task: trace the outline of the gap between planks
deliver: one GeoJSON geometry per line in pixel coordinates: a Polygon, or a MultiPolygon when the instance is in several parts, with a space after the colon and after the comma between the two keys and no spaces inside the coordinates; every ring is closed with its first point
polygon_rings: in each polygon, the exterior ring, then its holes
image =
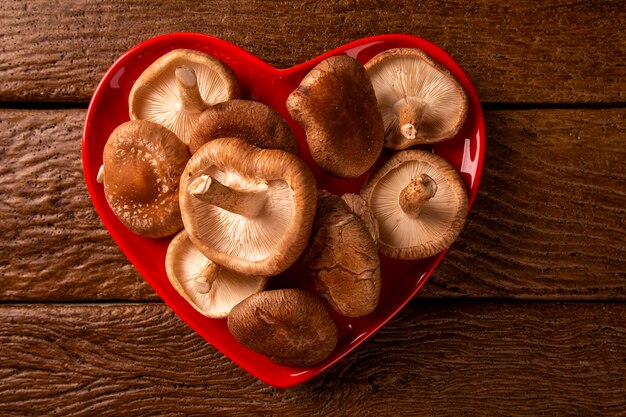
{"type": "MultiPolygon", "coordinates": [[[[626,102],[607,102],[609,103],[595,102],[563,103],[535,102],[522,103],[504,102],[481,102],[481,106],[484,111],[499,110],[509,110],[513,111],[520,110],[590,110],[619,109],[626,108],[626,102]]],[[[89,102],[46,102],[0,101],[0,110],[85,110],[89,107],[89,102]]]]}
{"type": "MultiPolygon", "coordinates": [[[[517,304],[515,305],[532,303],[533,304],[604,304],[608,305],[613,304],[626,304],[626,300],[614,299],[585,299],[567,298],[563,299],[527,298],[487,297],[468,298],[452,297],[428,298],[416,298],[411,299],[405,307],[416,307],[424,305],[444,305],[448,304],[455,305],[485,303],[506,305],[517,304]]],[[[110,306],[114,307],[121,306],[126,306],[161,305],[171,308],[163,301],[159,299],[145,300],[104,299],[105,300],[76,300],[60,301],[48,300],[44,301],[32,300],[0,300],[0,307],[26,307],[31,306],[36,307],[40,306],[44,307],[65,306],[95,306],[99,307],[110,306]]]]}

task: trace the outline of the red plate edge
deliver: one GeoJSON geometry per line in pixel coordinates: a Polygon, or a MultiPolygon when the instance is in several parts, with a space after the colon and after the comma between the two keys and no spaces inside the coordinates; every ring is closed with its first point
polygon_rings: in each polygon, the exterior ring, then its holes
{"type": "MultiPolygon", "coordinates": [[[[87,132],[94,118],[94,109],[98,104],[98,98],[101,92],[127,58],[137,51],[165,41],[174,39],[213,44],[225,51],[243,56],[259,68],[287,76],[301,72],[304,68],[309,68],[327,57],[343,53],[356,51],[360,47],[377,43],[387,44],[391,43],[403,46],[423,49],[452,72],[463,85],[469,97],[471,110],[475,112],[474,119],[477,137],[475,157],[471,162],[475,172],[469,178],[462,174],[468,188],[469,203],[468,212],[475,198],[483,168],[486,142],[483,112],[475,90],[467,76],[456,62],[443,50],[431,42],[415,36],[400,34],[388,34],[365,38],[352,42],[288,69],[277,69],[239,47],[221,39],[204,34],[180,32],[164,35],[149,39],[133,47],[119,57],[105,74],[95,91],[89,106],[83,132],[82,150],[83,166],[87,187],[97,212],[114,240],[138,270],[170,308],[181,303],[176,298],[177,294],[161,290],[151,282],[150,274],[136,258],[104,212],[111,209],[96,196],[98,185],[93,174],[99,168],[99,164],[93,164],[88,157],[89,144],[86,142],[87,132]]],[[[279,377],[252,369],[241,361],[225,353],[233,361],[257,378],[275,387],[286,388],[299,384],[323,372],[354,349],[393,317],[419,292],[447,251],[446,250],[430,258],[430,266],[420,277],[417,284],[402,303],[398,304],[389,316],[365,332],[340,355],[315,367],[301,368],[284,367],[293,371],[289,377],[279,377]]],[[[213,340],[205,329],[192,320],[193,314],[185,316],[174,311],[195,331],[224,354],[225,341],[213,340]]],[[[250,355],[260,360],[262,356],[250,351],[250,355]]],[[[439,153],[438,146],[434,149],[439,153]]],[[[445,154],[445,144],[443,148],[445,154]]]]}

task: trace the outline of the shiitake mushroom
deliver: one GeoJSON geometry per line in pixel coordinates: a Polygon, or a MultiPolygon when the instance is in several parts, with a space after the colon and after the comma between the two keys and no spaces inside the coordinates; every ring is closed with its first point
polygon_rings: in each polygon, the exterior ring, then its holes
{"type": "Polygon", "coordinates": [[[340,178],[355,178],[366,172],[376,161],[382,150],[384,138],[383,120],[379,111],[373,86],[363,66],[355,59],[343,55],[328,58],[319,63],[307,74],[300,84],[288,97],[286,105],[291,116],[305,129],[307,143],[314,161],[327,174],[340,178]]]}
{"type": "Polygon", "coordinates": [[[378,304],[381,283],[380,264],[376,243],[369,230],[359,216],[352,212],[344,200],[325,191],[319,191],[317,209],[310,244],[303,254],[302,264],[315,291],[329,303],[336,312],[349,317],[359,317],[371,313],[378,304]]]}
{"type": "Polygon", "coordinates": [[[291,153],[275,149],[261,149],[237,138],[222,138],[208,142],[195,152],[187,164],[181,177],[180,188],[180,207],[184,226],[194,244],[207,258],[229,269],[248,275],[271,276],[284,271],[294,263],[306,246],[313,220],[317,200],[315,180],[307,165],[300,159],[291,153]]]}
{"type": "Polygon", "coordinates": [[[457,171],[442,157],[430,152],[413,149],[396,153],[371,173],[361,191],[361,195],[367,203],[378,222],[380,234],[378,245],[380,252],[386,256],[398,259],[422,259],[436,254],[449,247],[458,237],[464,225],[467,214],[468,198],[464,183],[457,171]]]}
{"type": "Polygon", "coordinates": [[[292,366],[310,366],[321,362],[329,356],[336,346],[338,335],[337,328],[322,301],[302,289],[294,288],[267,291],[255,294],[247,298],[233,308],[228,316],[227,322],[230,332],[244,346],[256,352],[266,355],[269,359],[278,364],[292,366]]]}
{"type": "Polygon", "coordinates": [[[145,120],[132,120],[119,125],[111,134],[104,148],[103,163],[99,176],[103,180],[105,196],[112,210],[122,223],[134,232],[144,237],[157,238],[168,236],[180,230],[183,226],[178,199],[178,189],[180,177],[189,158],[187,147],[170,131],[161,125],[145,120]]]}
{"type": "Polygon", "coordinates": [[[298,155],[299,147],[295,134],[281,115],[269,106],[263,103],[251,100],[234,99],[219,103],[203,111],[191,133],[188,146],[193,155],[201,146],[210,141],[218,138],[231,137],[242,139],[255,146],[266,149],[280,149],[298,155]]]}
{"type": "Polygon", "coordinates": [[[148,120],[158,123],[169,129],[187,146],[192,129],[204,110],[218,103],[239,97],[240,87],[234,72],[221,60],[200,51],[185,49],[175,49],[155,60],[136,80],[129,95],[129,114],[131,119],[148,120]]]}

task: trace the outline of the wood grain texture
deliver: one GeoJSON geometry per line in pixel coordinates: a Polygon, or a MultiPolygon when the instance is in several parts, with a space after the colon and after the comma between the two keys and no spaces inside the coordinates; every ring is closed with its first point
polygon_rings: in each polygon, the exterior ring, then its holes
{"type": "MultiPolygon", "coordinates": [[[[503,297],[549,299],[626,299],[626,194],[623,187],[626,182],[626,109],[606,110],[564,110],[490,111],[486,113],[488,140],[485,170],[477,199],[463,232],[438,268],[420,296],[429,298],[450,297],[503,297]]],[[[84,116],[81,110],[36,111],[2,110],[0,114],[0,195],[5,196],[0,203],[0,300],[47,301],[104,300],[110,299],[153,300],[157,297],[116,246],[100,222],[90,201],[83,178],[80,157],[81,128],[84,116]]]]}
{"type": "Polygon", "coordinates": [[[626,31],[620,29],[626,25],[626,10],[620,0],[598,2],[573,0],[544,2],[540,5],[530,1],[506,2],[483,0],[470,3],[458,0],[448,2],[400,0],[390,4],[377,0],[349,0],[330,2],[215,0],[204,2],[180,1],[116,1],[100,2],[80,0],[55,2],[35,0],[27,2],[0,1],[0,25],[3,39],[0,51],[0,101],[59,101],[86,102],[103,74],[116,57],[134,45],[156,35],[179,31],[194,31],[216,36],[238,45],[278,67],[289,67],[353,40],[382,33],[405,33],[424,37],[443,47],[455,58],[473,81],[482,100],[493,102],[535,103],[540,102],[578,103],[585,102],[612,103],[625,101],[626,55],[626,31]]]}
{"type": "Polygon", "coordinates": [[[62,301],[88,299],[145,299],[156,298],[152,290],[121,252],[100,221],[91,203],[83,177],[81,157],[81,140],[84,111],[67,110],[57,111],[32,111],[10,110],[0,112],[0,217],[0,299],[62,301]]]}
{"type": "Polygon", "coordinates": [[[82,416],[157,415],[361,415],[488,415],[492,416],[581,415],[626,415],[626,305],[583,303],[435,303],[415,300],[388,325],[328,371],[305,384],[286,390],[272,388],[250,376],[188,329],[168,308],[160,304],[138,305],[0,306],[0,412],[3,416],[44,415],[82,416]]]}
{"type": "Polygon", "coordinates": [[[481,183],[476,201],[463,232],[434,274],[422,296],[465,296],[531,298],[626,299],[626,109],[610,110],[557,110],[491,111],[486,114],[487,136],[487,155],[481,183]]]}

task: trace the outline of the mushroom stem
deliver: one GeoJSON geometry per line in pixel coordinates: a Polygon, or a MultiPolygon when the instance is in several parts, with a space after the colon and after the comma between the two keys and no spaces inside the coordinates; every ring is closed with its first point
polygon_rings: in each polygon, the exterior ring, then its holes
{"type": "Polygon", "coordinates": [[[415,139],[418,133],[425,111],[427,105],[419,99],[409,97],[399,100],[394,106],[394,111],[398,118],[398,124],[401,134],[407,139],[411,140],[415,139]]]}
{"type": "Polygon", "coordinates": [[[188,113],[200,113],[206,109],[206,105],[202,98],[198,87],[196,73],[191,67],[181,66],[175,70],[175,75],[179,93],[181,109],[188,113]]]}
{"type": "Polygon", "coordinates": [[[104,165],[101,165],[98,171],[96,181],[101,184],[104,183],[104,165]]]}
{"type": "Polygon", "coordinates": [[[424,203],[432,198],[437,193],[437,185],[433,179],[426,174],[422,174],[413,178],[410,182],[401,192],[399,198],[399,204],[403,211],[411,218],[418,218],[422,207],[424,203]]]}
{"type": "Polygon", "coordinates": [[[255,218],[262,210],[267,200],[266,188],[261,190],[237,190],[226,186],[208,175],[202,175],[196,179],[189,185],[188,190],[190,194],[199,199],[233,213],[250,218],[255,218]]]}
{"type": "Polygon", "coordinates": [[[199,293],[203,294],[207,294],[211,289],[213,285],[219,274],[220,266],[214,263],[209,261],[197,277],[195,278],[194,283],[195,288],[199,293]]]}

